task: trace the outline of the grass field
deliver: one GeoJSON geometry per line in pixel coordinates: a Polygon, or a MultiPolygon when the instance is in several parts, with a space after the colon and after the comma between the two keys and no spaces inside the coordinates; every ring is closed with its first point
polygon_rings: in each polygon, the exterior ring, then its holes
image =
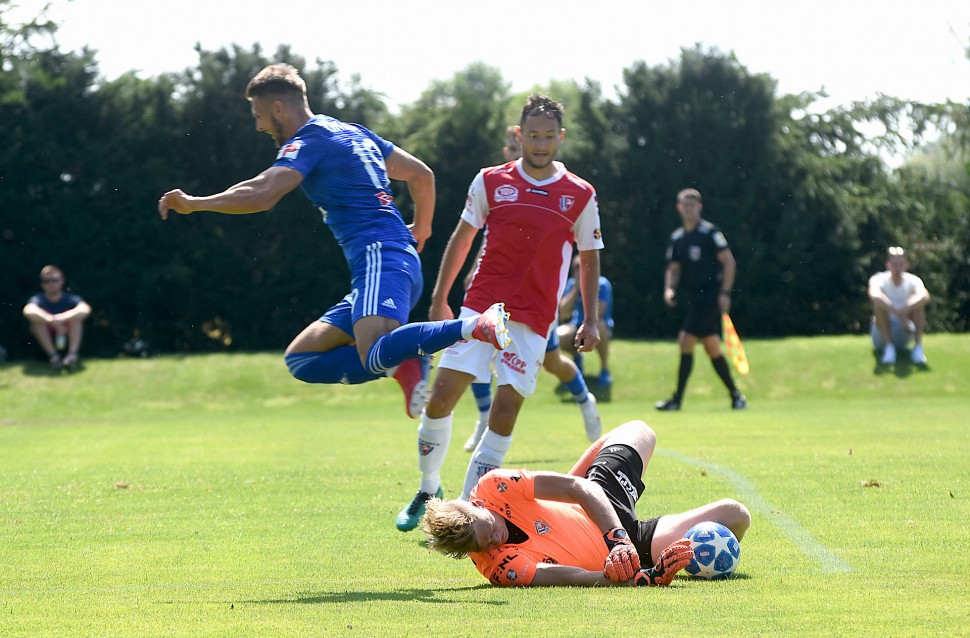
{"type": "MultiPolygon", "coordinates": [[[[673,343],[617,342],[613,350],[616,387],[601,411],[606,427],[644,418],[658,432],[658,451],[646,472],[641,517],[665,514],[731,495],[752,509],[753,525],[743,542],[739,579],[713,583],[678,578],[669,589],[506,589],[490,587],[471,565],[431,554],[419,533],[400,534],[392,521],[417,488],[415,429],[393,380],[351,387],[308,386],[290,379],[278,353],[91,360],[74,376],[52,375],[40,361],[0,365],[0,635],[9,636],[727,636],[970,636],[970,336],[933,334],[925,340],[929,369],[878,367],[865,337],[745,341],[753,372],[739,383],[752,405],[747,412],[731,412],[726,394],[700,350],[683,412],[656,413],[651,404],[673,391],[677,361],[673,343]]],[[[553,395],[553,377],[543,373],[538,392],[524,406],[505,466],[566,471],[587,445],[578,409],[553,395]]],[[[450,497],[458,496],[468,457],[460,448],[474,421],[474,403],[466,396],[456,413],[452,447],[443,475],[450,497]]]]}

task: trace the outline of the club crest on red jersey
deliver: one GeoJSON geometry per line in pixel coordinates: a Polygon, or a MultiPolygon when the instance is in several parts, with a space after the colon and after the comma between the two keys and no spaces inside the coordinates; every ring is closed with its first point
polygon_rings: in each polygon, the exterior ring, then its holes
{"type": "Polygon", "coordinates": [[[296,159],[303,144],[301,140],[296,140],[281,147],[279,151],[276,159],[296,159]]]}
{"type": "Polygon", "coordinates": [[[550,526],[546,522],[539,520],[541,521],[534,521],[534,525],[536,530],[539,535],[544,535],[548,534],[551,530],[550,526]]]}
{"type": "Polygon", "coordinates": [[[559,203],[561,211],[564,213],[568,211],[573,205],[576,199],[572,196],[564,195],[560,197],[559,203]]]}
{"type": "Polygon", "coordinates": [[[519,192],[515,186],[507,185],[502,185],[495,189],[494,197],[495,203],[504,202],[514,202],[518,200],[519,192]]]}

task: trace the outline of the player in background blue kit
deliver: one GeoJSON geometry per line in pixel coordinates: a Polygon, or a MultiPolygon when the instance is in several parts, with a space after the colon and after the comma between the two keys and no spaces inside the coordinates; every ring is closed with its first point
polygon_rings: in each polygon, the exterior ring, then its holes
{"type": "Polygon", "coordinates": [[[157,207],[163,220],[171,209],[183,215],[206,210],[229,214],[245,214],[269,210],[287,193],[299,186],[322,214],[342,248],[352,274],[352,292],[299,334],[285,351],[286,364],[294,377],[305,382],[356,384],[391,375],[402,385],[409,417],[418,417],[428,397],[428,356],[460,340],[475,339],[489,343],[501,350],[509,344],[503,304],[497,303],[480,315],[461,320],[406,324],[409,313],[421,295],[423,283],[419,253],[430,234],[435,202],[434,175],[426,164],[363,127],[313,113],[308,106],[305,83],[293,66],[281,64],[267,66],[252,79],[246,89],[258,130],[270,134],[280,149],[272,167],[213,196],[193,197],[176,188],[162,196],[157,207]],[[405,180],[415,205],[414,223],[407,227],[390,194],[390,179],[405,180]]]}

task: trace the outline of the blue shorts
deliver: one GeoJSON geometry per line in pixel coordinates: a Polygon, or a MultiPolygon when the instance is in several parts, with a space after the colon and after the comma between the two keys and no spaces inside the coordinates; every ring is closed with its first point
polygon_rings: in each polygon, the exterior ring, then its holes
{"type": "MultiPolygon", "coordinates": [[[[611,331],[614,327],[614,320],[612,316],[613,300],[613,296],[612,285],[606,277],[601,276],[599,279],[598,292],[598,301],[600,317],[611,331]]],[[[572,315],[569,323],[577,327],[583,323],[585,318],[581,295],[577,295],[572,315]]],[[[576,284],[571,278],[567,283],[565,290],[567,292],[576,284]],[[569,282],[573,282],[571,286],[569,282]]]]}
{"type": "Polygon", "coordinates": [[[403,325],[407,323],[410,311],[415,306],[423,291],[423,279],[420,259],[416,250],[412,245],[401,242],[375,242],[359,252],[358,256],[350,265],[352,277],[352,291],[330,309],[318,320],[334,325],[353,337],[353,325],[363,317],[376,315],[396,320],[403,325]]]}
{"type": "Polygon", "coordinates": [[[553,326],[550,336],[547,342],[545,351],[548,353],[560,348],[560,343],[557,330],[557,326],[553,326]]]}

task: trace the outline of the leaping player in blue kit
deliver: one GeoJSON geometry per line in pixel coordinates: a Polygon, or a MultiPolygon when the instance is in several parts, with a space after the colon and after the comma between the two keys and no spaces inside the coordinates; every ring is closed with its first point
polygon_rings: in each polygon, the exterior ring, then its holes
{"type": "Polygon", "coordinates": [[[408,416],[419,417],[428,396],[429,355],[464,339],[484,341],[502,351],[509,343],[504,304],[497,303],[478,316],[457,320],[407,324],[409,313],[421,295],[423,284],[419,254],[430,235],[435,202],[434,175],[425,163],[361,126],[314,114],[308,106],[305,82],[291,65],[279,64],[266,67],[251,80],[246,89],[258,130],[270,134],[280,149],[272,167],[211,197],[194,197],[176,189],[163,194],[157,207],[163,220],[171,209],[182,215],[204,210],[230,214],[246,214],[268,210],[298,185],[322,214],[343,250],[352,274],[352,291],[296,337],[285,350],[285,359],[292,376],[304,382],[356,384],[391,375],[403,387],[408,416]],[[390,194],[390,179],[405,180],[415,205],[414,223],[407,227],[390,194]]]}

